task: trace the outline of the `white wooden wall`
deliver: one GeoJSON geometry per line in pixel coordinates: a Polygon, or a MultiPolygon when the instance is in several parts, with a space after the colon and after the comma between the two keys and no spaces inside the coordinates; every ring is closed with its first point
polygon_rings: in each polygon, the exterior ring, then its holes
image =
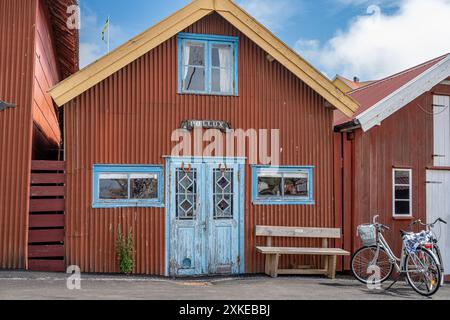
{"type": "Polygon", "coordinates": [[[433,100],[434,100],[434,145],[434,167],[450,167],[450,97],[446,96],[439,96],[435,95],[433,100]]]}
{"type": "Polygon", "coordinates": [[[427,222],[430,223],[434,222],[437,218],[441,218],[448,222],[449,224],[446,225],[442,224],[436,228],[436,233],[440,238],[439,245],[443,255],[445,274],[449,276],[450,272],[450,171],[433,171],[429,170],[427,173],[427,191],[426,189],[427,222]]]}

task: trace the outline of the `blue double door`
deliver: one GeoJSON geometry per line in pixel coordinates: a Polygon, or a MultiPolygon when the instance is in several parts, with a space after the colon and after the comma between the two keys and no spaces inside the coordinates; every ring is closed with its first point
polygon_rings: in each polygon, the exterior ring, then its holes
{"type": "Polygon", "coordinates": [[[169,274],[175,276],[234,274],[243,273],[243,236],[243,164],[236,161],[228,161],[212,158],[195,160],[171,159],[168,164],[168,210],[169,254],[169,274]]]}

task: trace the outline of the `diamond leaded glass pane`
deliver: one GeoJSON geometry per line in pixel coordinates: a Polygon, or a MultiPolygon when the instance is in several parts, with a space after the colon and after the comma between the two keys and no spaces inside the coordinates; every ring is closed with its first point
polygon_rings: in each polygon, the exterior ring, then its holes
{"type": "Polygon", "coordinates": [[[233,218],[233,197],[234,193],[233,186],[233,175],[234,171],[229,169],[225,170],[215,169],[214,172],[214,219],[229,219],[233,218]]]}
{"type": "Polygon", "coordinates": [[[187,171],[182,169],[177,169],[176,174],[176,189],[177,211],[177,218],[181,220],[193,220],[196,218],[196,214],[195,209],[197,205],[197,173],[196,169],[192,169],[187,171]]]}

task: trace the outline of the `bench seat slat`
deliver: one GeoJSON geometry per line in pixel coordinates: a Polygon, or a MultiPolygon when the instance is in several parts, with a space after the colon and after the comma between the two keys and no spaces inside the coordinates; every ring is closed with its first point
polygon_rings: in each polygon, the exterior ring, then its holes
{"type": "Polygon", "coordinates": [[[256,236],[263,237],[283,237],[306,238],[320,238],[337,239],[341,238],[341,230],[337,228],[312,228],[290,227],[282,227],[260,226],[256,226],[256,236]]]}
{"type": "Polygon", "coordinates": [[[257,251],[263,254],[270,254],[293,255],[318,255],[331,256],[335,255],[340,256],[348,256],[351,254],[346,251],[341,249],[327,248],[302,248],[294,247],[296,248],[282,247],[257,247],[257,251]]]}

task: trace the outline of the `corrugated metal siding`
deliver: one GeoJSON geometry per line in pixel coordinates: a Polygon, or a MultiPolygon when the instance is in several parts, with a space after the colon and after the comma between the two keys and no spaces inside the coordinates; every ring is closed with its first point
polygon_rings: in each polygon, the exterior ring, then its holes
{"type": "Polygon", "coordinates": [[[426,168],[433,166],[433,137],[432,94],[426,93],[384,121],[382,126],[375,127],[365,133],[360,130],[356,130],[352,148],[353,160],[353,198],[352,202],[353,208],[352,220],[353,250],[359,249],[360,243],[356,235],[356,228],[359,224],[371,222],[374,215],[380,215],[380,222],[392,227],[392,230],[386,233],[386,237],[396,253],[400,253],[401,248],[400,229],[407,230],[411,220],[397,220],[392,217],[392,171],[394,167],[413,169],[413,214],[415,219],[426,220],[426,168]]]}
{"type": "Polygon", "coordinates": [[[281,129],[282,165],[316,165],[314,187],[316,206],[253,206],[251,202],[251,167],[246,165],[245,223],[246,271],[250,273],[263,271],[263,257],[256,254],[255,245],[264,243],[264,239],[256,240],[254,236],[255,225],[274,225],[331,227],[335,225],[333,209],[333,159],[332,110],[324,107],[325,101],[278,63],[268,61],[265,52],[258,47],[219,16],[215,14],[205,18],[189,28],[186,32],[239,36],[239,97],[198,96],[177,94],[177,44],[176,36],[99,84],[65,106],[65,128],[68,196],[67,201],[66,248],[68,264],[80,265],[83,271],[96,272],[117,272],[117,267],[114,246],[118,223],[126,228],[133,227],[135,237],[137,266],[135,273],[164,274],[165,234],[165,209],[92,209],[92,166],[96,163],[131,164],[165,164],[162,156],[170,154],[174,145],[170,140],[172,131],[178,128],[183,119],[205,119],[224,120],[230,122],[233,128],[281,129]]]}
{"type": "Polygon", "coordinates": [[[27,218],[29,191],[29,178],[31,158],[31,147],[32,121],[31,112],[34,47],[35,30],[34,25],[36,9],[34,0],[1,0],[0,8],[0,99],[17,104],[16,108],[0,111],[0,264],[0,268],[25,268],[27,218]]]}

